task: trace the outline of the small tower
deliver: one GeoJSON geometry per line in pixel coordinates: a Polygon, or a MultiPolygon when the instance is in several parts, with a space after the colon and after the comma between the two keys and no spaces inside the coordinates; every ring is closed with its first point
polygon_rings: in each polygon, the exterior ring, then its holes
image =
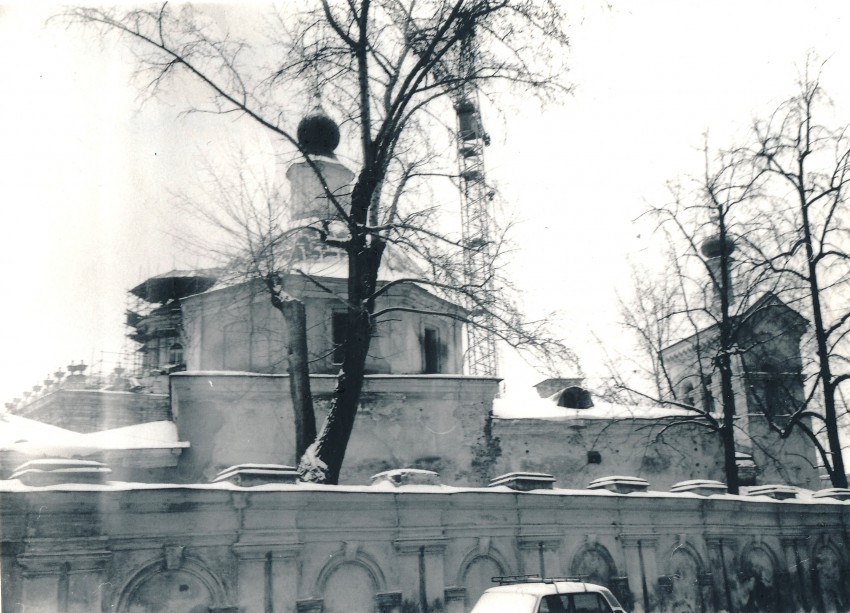
{"type": "Polygon", "coordinates": [[[722,292],[726,290],[730,304],[734,297],[731,273],[732,254],[735,250],[735,242],[727,235],[716,234],[704,240],[701,246],[701,253],[706,259],[706,263],[710,271],[710,282],[713,290],[712,301],[712,307],[715,311],[719,311],[722,292]],[[727,259],[726,270],[722,270],[722,259],[724,255],[727,259]]]}
{"type": "Polygon", "coordinates": [[[303,159],[292,163],[285,173],[291,187],[291,220],[303,223],[313,221],[334,220],[339,218],[338,210],[327,196],[324,187],[318,177],[316,171],[320,172],[329,190],[336,196],[343,208],[347,211],[350,194],[350,186],[355,174],[336,158],[335,150],[340,143],[340,133],[338,125],[324,111],[318,103],[300,122],[297,128],[298,143],[302,151],[309,157],[309,161],[303,159]]]}

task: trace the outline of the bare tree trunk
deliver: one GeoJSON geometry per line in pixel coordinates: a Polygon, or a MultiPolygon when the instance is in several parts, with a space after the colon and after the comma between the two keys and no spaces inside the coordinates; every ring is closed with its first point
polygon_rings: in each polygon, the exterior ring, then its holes
{"type": "Polygon", "coordinates": [[[811,228],[805,194],[800,192],[803,235],[808,262],[808,275],[814,332],[816,342],[819,365],[818,376],[823,387],[824,409],[824,420],[831,459],[831,463],[826,465],[833,487],[848,488],[848,482],[839,435],[838,420],[835,403],[835,394],[836,388],[830,365],[830,355],[828,347],[828,336],[823,318],[817,263],[815,259],[811,228]]]}
{"type": "Polygon", "coordinates": [[[712,280],[719,292],[720,306],[719,330],[720,350],[716,360],[721,379],[721,392],[723,408],[723,424],[721,432],[724,449],[724,460],[728,493],[739,494],[739,480],[737,467],[734,422],[736,411],[731,362],[731,355],[735,347],[733,324],[731,315],[733,292],[731,285],[732,267],[727,211],[721,206],[717,210],[718,215],[717,224],[721,247],[719,256],[720,266],[718,277],[712,280]]]}
{"type": "Polygon", "coordinates": [[[309,374],[309,369],[305,307],[303,302],[290,297],[281,301],[281,308],[286,324],[289,343],[288,352],[290,392],[293,405],[296,449],[295,454],[295,463],[298,463],[316,436],[316,426],[309,374]]]}
{"type": "Polygon", "coordinates": [[[735,400],[732,384],[732,372],[729,354],[723,354],[717,359],[721,382],[721,392],[723,411],[723,424],[721,430],[721,436],[724,454],[724,467],[727,483],[727,489],[730,494],[739,494],[739,482],[736,458],[736,447],[734,437],[735,400]]]}
{"type": "Polygon", "coordinates": [[[797,413],[800,419],[790,425],[799,427],[814,441],[834,487],[849,487],[840,441],[836,397],[837,386],[848,377],[847,373],[836,376],[835,369],[847,362],[847,356],[840,351],[847,333],[846,324],[850,318],[850,312],[832,312],[828,305],[831,296],[847,290],[847,189],[850,184],[850,143],[847,138],[847,127],[835,131],[815,121],[815,111],[818,104],[826,102],[818,77],[810,77],[810,62],[815,58],[810,55],[807,59],[805,78],[800,81],[800,92],[780,106],[770,121],[756,124],[757,143],[756,158],[765,162],[765,168],[795,191],[794,205],[800,217],[794,221],[787,239],[791,246],[781,246],[778,254],[767,260],[768,264],[802,282],[801,286],[811,307],[811,323],[816,346],[817,368],[815,388],[822,386],[823,412],[812,408],[813,393],[797,413]],[[827,441],[826,450],[817,439],[821,429],[812,429],[802,421],[802,416],[815,416],[823,421],[827,441]],[[801,247],[806,257],[795,260],[801,247]],[[779,114],[784,115],[782,121],[773,123],[779,114]]]}
{"type": "Polygon", "coordinates": [[[356,332],[352,334],[337,381],[330,409],[321,431],[301,462],[299,472],[303,481],[331,484],[338,484],[341,469],[350,437],[353,429],[364,379],[365,359],[369,343],[369,317],[359,317],[361,323],[356,332]]]}
{"type": "Polygon", "coordinates": [[[352,236],[347,245],[348,259],[348,293],[347,330],[342,363],[330,409],[321,431],[305,455],[299,467],[299,472],[303,481],[337,484],[346,450],[353,428],[365,376],[365,365],[371,341],[374,300],[373,295],[377,286],[379,269],[385,247],[385,242],[365,229],[367,217],[376,183],[373,178],[377,173],[363,173],[354,188],[351,200],[351,224],[352,236]]]}
{"type": "Polygon", "coordinates": [[[315,418],[309,374],[309,358],[307,341],[305,308],[303,302],[283,292],[277,284],[275,275],[266,275],[264,281],[269,291],[272,305],[282,314],[287,329],[290,393],[293,409],[295,433],[295,463],[297,464],[315,438],[316,434],[315,418]]]}

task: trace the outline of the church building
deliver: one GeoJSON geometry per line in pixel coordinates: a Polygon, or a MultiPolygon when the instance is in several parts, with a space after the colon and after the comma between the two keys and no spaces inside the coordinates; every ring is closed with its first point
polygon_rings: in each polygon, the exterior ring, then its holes
{"type": "MultiPolygon", "coordinates": [[[[801,436],[779,441],[765,424],[765,414],[780,419],[802,398],[800,340],[807,322],[775,296],[764,296],[747,314],[746,337],[761,349],[735,364],[741,457],[750,488],[740,497],[725,493],[722,447],[716,433],[680,422],[684,408],[625,406],[599,401],[576,379],[549,379],[538,385],[538,397],[526,401],[499,398],[500,379],[464,374],[464,308],[415,283],[394,283],[417,275],[417,263],[390,248],[380,271],[376,311],[388,314],[376,322],[360,406],[338,486],[296,484],[292,402],[290,398],[286,328],[264,281],[250,265],[163,273],[131,289],[138,303],[126,316],[141,357],[137,367],[96,378],[74,363],[23,398],[9,402],[0,418],[0,531],[3,611],[56,611],[304,613],[469,611],[494,574],[568,575],[606,585],[634,612],[771,610],[772,602],[833,611],[850,604],[846,527],[849,492],[827,489],[819,478],[814,450],[801,436]]],[[[336,379],[345,329],[346,259],[338,248],[297,239],[276,267],[274,282],[305,304],[312,390],[318,423],[324,419],[336,379]]],[[[337,125],[317,108],[298,127],[299,145],[309,157],[288,166],[292,224],[342,233],[329,192],[344,206],[354,173],[334,154],[340,138],[337,125]]],[[[686,403],[709,408],[718,394],[692,338],[664,350],[686,403]]]]}

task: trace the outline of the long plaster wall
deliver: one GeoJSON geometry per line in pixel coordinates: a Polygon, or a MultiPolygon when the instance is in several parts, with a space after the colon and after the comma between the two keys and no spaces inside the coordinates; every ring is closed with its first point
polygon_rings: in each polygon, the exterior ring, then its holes
{"type": "MultiPolygon", "coordinates": [[[[513,471],[535,471],[553,474],[562,486],[583,488],[594,478],[615,474],[644,477],[660,490],[686,479],[724,479],[722,452],[717,435],[697,426],[670,425],[671,419],[575,419],[563,420],[490,418],[498,386],[496,379],[438,375],[373,375],[366,378],[360,408],[343,467],[342,483],[368,485],[373,474],[393,468],[422,468],[438,471],[447,485],[486,485],[491,477],[513,471]],[[600,463],[589,462],[588,452],[598,452],[600,463]]],[[[223,468],[240,463],[295,463],[292,407],[290,401],[288,376],[213,372],[186,372],[171,376],[172,410],[181,440],[191,440],[191,448],[182,452],[175,480],[185,483],[210,481],[223,468]]],[[[785,484],[820,489],[816,468],[802,451],[806,442],[796,435],[784,441],[766,431],[762,448],[773,461],[759,457],[758,484],[785,484]]],[[[328,375],[311,376],[318,424],[324,419],[336,378],[328,375]]]]}
{"type": "MultiPolygon", "coordinates": [[[[704,427],[678,423],[677,418],[644,419],[636,416],[632,418],[610,419],[574,419],[557,421],[541,419],[493,419],[492,434],[498,442],[499,454],[495,470],[497,474],[518,471],[532,471],[553,474],[564,487],[584,487],[592,480],[612,474],[635,476],[647,479],[655,488],[666,489],[678,482],[690,479],[712,479],[726,482],[720,436],[704,427]],[[587,455],[592,452],[598,454],[592,463],[587,455]]],[[[756,484],[787,484],[816,490],[822,486],[813,456],[812,446],[802,433],[795,432],[785,439],[781,439],[767,427],[763,416],[749,416],[749,431],[756,440],[747,439],[757,465],[756,484]]]]}
{"type": "Polygon", "coordinates": [[[226,611],[248,613],[398,613],[467,611],[494,574],[543,573],[549,576],[578,575],[610,586],[633,611],[847,611],[850,605],[847,592],[850,502],[776,501],[770,499],[649,493],[622,494],[563,490],[523,493],[506,490],[463,490],[434,486],[408,486],[395,489],[267,485],[252,489],[233,486],[56,486],[52,489],[23,487],[18,481],[0,482],[0,525],[2,529],[3,612],[83,612],[226,611]]]}
{"type": "MultiPolygon", "coordinates": [[[[366,377],[359,411],[341,475],[342,483],[369,484],[371,475],[388,469],[411,467],[436,470],[452,485],[482,485],[491,477],[494,456],[490,447],[488,421],[493,399],[498,389],[498,379],[437,375],[373,375],[366,377]]],[[[248,375],[241,373],[178,373],[171,378],[172,410],[181,440],[191,440],[191,448],[184,451],[179,461],[177,480],[188,483],[209,481],[223,468],[240,463],[295,463],[293,416],[287,375],[248,375]]],[[[318,427],[323,423],[336,380],[333,376],[312,375],[311,380],[318,427]]]]}
{"type": "Polygon", "coordinates": [[[572,419],[568,421],[555,421],[540,419],[493,419],[492,434],[499,439],[500,454],[496,470],[500,474],[518,471],[544,472],[554,475],[563,487],[584,487],[592,480],[612,474],[646,478],[655,488],[666,489],[678,482],[690,479],[711,479],[724,481],[723,458],[719,437],[698,426],[680,425],[667,429],[675,419],[572,419]],[[598,462],[589,462],[589,453],[596,453],[598,462]]]}

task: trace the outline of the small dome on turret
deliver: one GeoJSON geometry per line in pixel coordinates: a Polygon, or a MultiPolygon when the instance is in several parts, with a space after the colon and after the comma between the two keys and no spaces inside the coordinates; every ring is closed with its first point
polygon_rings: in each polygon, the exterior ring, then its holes
{"type": "Polygon", "coordinates": [[[311,155],[320,155],[330,157],[335,157],[334,152],[340,141],[340,133],[338,125],[318,106],[301,120],[297,127],[297,135],[298,143],[305,152],[311,155]]]}
{"type": "Polygon", "coordinates": [[[722,246],[725,241],[725,251],[728,256],[733,253],[735,249],[735,243],[730,237],[726,236],[724,241],[718,233],[705,239],[702,244],[700,249],[704,257],[709,258],[709,259],[719,257],[724,250],[722,246]]]}

